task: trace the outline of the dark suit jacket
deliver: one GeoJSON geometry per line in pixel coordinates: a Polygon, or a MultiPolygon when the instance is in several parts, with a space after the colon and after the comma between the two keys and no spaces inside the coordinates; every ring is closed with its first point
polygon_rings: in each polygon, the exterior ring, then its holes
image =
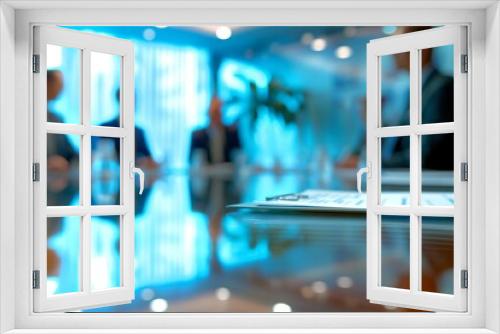
{"type": "MultiPolygon", "coordinates": [[[[453,103],[454,101],[453,78],[444,75],[433,69],[424,83],[422,90],[422,123],[429,123],[452,122],[454,109],[453,103]]],[[[442,170],[453,170],[453,134],[447,134],[445,135],[431,135],[422,137],[422,167],[425,169],[442,170]]],[[[383,167],[394,167],[409,168],[409,139],[406,137],[400,137],[394,148],[393,157],[389,160],[383,162],[383,167]]],[[[409,124],[408,117],[403,124],[409,124]]]]}
{"type": "MultiPolygon", "coordinates": [[[[135,159],[146,157],[151,157],[151,153],[146,140],[144,130],[137,126],[135,126],[135,159]]],[[[115,118],[105,123],[101,124],[102,126],[115,127],[119,127],[119,118],[115,118]]],[[[114,138],[115,149],[117,153],[117,156],[119,156],[120,144],[120,140],[114,138]]],[[[92,145],[95,145],[95,141],[93,141],[92,145]]]]}
{"type": "MultiPolygon", "coordinates": [[[[190,154],[190,160],[194,152],[199,149],[206,153],[206,156],[209,163],[212,163],[212,156],[210,146],[209,128],[205,128],[198,130],[194,131],[191,137],[190,154]]],[[[224,148],[224,162],[231,162],[231,155],[233,151],[241,149],[241,145],[239,135],[237,129],[233,127],[224,126],[225,145],[224,148]]]]}

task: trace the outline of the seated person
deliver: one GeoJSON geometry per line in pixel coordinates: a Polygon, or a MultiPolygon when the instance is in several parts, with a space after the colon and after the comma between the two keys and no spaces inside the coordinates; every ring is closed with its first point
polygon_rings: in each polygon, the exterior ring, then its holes
{"type": "Polygon", "coordinates": [[[232,161],[232,154],[241,149],[241,145],[238,132],[235,126],[227,126],[223,124],[221,111],[222,103],[218,97],[214,96],[210,102],[209,113],[210,123],[208,127],[194,131],[191,138],[190,153],[190,159],[193,159],[193,155],[197,152],[203,152],[207,163],[212,164],[228,163],[232,161]]]}
{"type": "MultiPolygon", "coordinates": [[[[47,167],[49,171],[60,172],[66,172],[69,170],[71,163],[77,156],[67,136],[63,135],[52,135],[47,137],[47,167]]],[[[63,75],[61,71],[57,70],[47,70],[47,101],[48,105],[51,101],[57,100],[64,87],[63,75]]],[[[49,104],[47,108],[47,122],[63,123],[63,121],[54,111],[50,110],[49,104]]]]}
{"type": "MultiPolygon", "coordinates": [[[[153,159],[151,152],[148,146],[144,132],[144,130],[137,126],[135,126],[135,163],[137,167],[150,170],[158,168],[159,164],[153,159]]],[[[120,127],[120,117],[118,114],[116,117],[109,121],[101,124],[101,126],[116,127],[120,127]]],[[[117,138],[114,142],[115,146],[115,150],[118,154],[119,150],[120,142],[117,138]]],[[[115,97],[119,104],[120,98],[120,91],[119,88],[116,92],[115,97]]],[[[93,147],[95,144],[93,142],[93,147]]]]}

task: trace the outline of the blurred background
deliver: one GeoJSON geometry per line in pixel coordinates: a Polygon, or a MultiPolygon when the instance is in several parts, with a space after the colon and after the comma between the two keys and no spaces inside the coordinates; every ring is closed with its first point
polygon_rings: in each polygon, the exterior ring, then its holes
{"type": "MultiPolygon", "coordinates": [[[[313,188],[355,190],[354,173],[364,164],[366,69],[366,45],[370,40],[398,33],[398,27],[235,27],[215,26],[185,27],[162,26],[86,27],[67,28],[126,39],[133,42],[135,50],[135,90],[136,162],[147,174],[145,194],[136,198],[135,254],[136,264],[136,298],[131,304],[91,310],[98,312],[276,312],[403,311],[368,303],[365,293],[365,217],[361,215],[255,215],[228,211],[225,205],[313,188]]],[[[50,45],[47,50],[48,68],[48,122],[80,123],[80,88],[81,55],[79,50],[50,45]]],[[[50,292],[56,294],[79,290],[79,217],[49,218],[48,272],[50,292]]],[[[78,160],[81,138],[75,135],[48,135],[48,205],[77,205],[80,201],[78,160]]],[[[116,56],[91,53],[91,123],[97,125],[120,126],[120,59],[116,56]]],[[[92,217],[92,288],[99,289],[119,286],[119,217],[92,217]]],[[[92,204],[120,204],[120,142],[111,139],[93,137],[92,142],[92,204]]],[[[452,263],[452,222],[430,221],[440,231],[427,235],[429,261],[424,264],[429,281],[427,291],[449,292],[452,263]],[[436,254],[445,260],[435,263],[436,254]]],[[[409,76],[394,57],[383,57],[383,125],[403,124],[407,113],[409,76]]],[[[393,223],[386,234],[388,269],[394,275],[386,284],[404,287],[408,270],[409,238],[406,224],[393,223]]],[[[452,47],[440,47],[432,51],[431,65],[443,78],[453,74],[452,47]]],[[[408,171],[408,163],[387,164],[408,171]]],[[[429,168],[442,170],[448,167],[435,166],[429,168]]]]}

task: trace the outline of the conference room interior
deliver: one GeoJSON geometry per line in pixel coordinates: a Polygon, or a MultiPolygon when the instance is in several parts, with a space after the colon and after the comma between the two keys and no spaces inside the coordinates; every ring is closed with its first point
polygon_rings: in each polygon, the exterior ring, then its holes
{"type": "MultiPolygon", "coordinates": [[[[232,204],[253,202],[277,195],[295,193],[310,189],[356,191],[356,172],[366,164],[366,45],[370,40],[426,28],[422,27],[244,26],[85,26],[65,28],[131,40],[135,51],[135,135],[136,165],[144,170],[146,177],[144,193],[135,197],[135,298],[130,304],[102,307],[86,312],[403,312],[407,309],[370,303],[366,297],[366,218],[364,213],[315,212],[254,212],[227,207],[232,204]]],[[[81,55],[74,49],[50,45],[47,49],[47,114],[48,122],[79,123],[81,55]]],[[[422,123],[453,122],[453,48],[440,47],[422,52],[422,123]]],[[[50,134],[47,138],[47,206],[71,205],[79,202],[79,160],[80,140],[77,135],[50,134]]],[[[52,294],[78,291],[79,277],[79,228],[70,217],[48,219],[48,288],[52,294]]],[[[425,291],[453,293],[453,225],[444,219],[427,220],[428,228],[422,235],[423,268],[422,287],[425,291]]],[[[94,53],[91,60],[92,125],[120,126],[120,62],[115,56],[94,53]]],[[[381,105],[383,126],[409,125],[409,52],[382,58],[381,105]]],[[[116,287],[120,278],[120,224],[113,216],[96,217],[92,229],[92,288],[116,287]]],[[[92,139],[92,204],[114,205],[120,198],[120,142],[105,137],[92,139]]],[[[453,191],[453,134],[425,135],[422,143],[423,197],[453,191]]],[[[409,288],[409,229],[404,217],[393,216],[382,232],[383,285],[392,287],[409,288]]],[[[381,139],[382,192],[410,193],[409,137],[381,139]]]]}

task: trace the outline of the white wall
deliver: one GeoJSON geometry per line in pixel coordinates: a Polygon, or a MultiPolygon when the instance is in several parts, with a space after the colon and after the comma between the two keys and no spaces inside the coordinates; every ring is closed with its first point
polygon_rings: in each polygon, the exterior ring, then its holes
{"type": "MultiPolygon", "coordinates": [[[[500,234],[500,228],[499,223],[496,219],[500,214],[500,178],[499,174],[500,168],[500,164],[498,152],[500,148],[500,136],[499,132],[500,124],[500,117],[499,113],[500,107],[500,68],[499,64],[500,50],[500,5],[494,4],[487,10],[486,31],[486,74],[487,78],[486,93],[487,108],[491,111],[486,113],[486,132],[488,140],[491,145],[486,146],[486,171],[485,175],[489,175],[486,184],[486,203],[485,219],[489,227],[489,231],[486,235],[486,254],[496,254],[496,261],[500,262],[500,248],[498,242],[500,234]]],[[[486,291],[486,327],[496,332],[500,332],[500,314],[491,311],[500,310],[500,295],[499,280],[500,274],[498,265],[492,266],[487,265],[485,276],[488,285],[495,286],[495,291],[486,291]]]]}
{"type": "Polygon", "coordinates": [[[10,111],[14,110],[14,85],[10,80],[14,75],[14,9],[0,2],[0,67],[2,71],[0,78],[0,155],[2,159],[0,166],[0,271],[1,275],[0,284],[0,334],[14,327],[14,288],[14,248],[12,223],[14,219],[13,210],[5,208],[14,208],[14,201],[13,190],[15,185],[14,168],[14,113],[10,111]],[[11,159],[4,159],[7,155],[11,159]]]}

